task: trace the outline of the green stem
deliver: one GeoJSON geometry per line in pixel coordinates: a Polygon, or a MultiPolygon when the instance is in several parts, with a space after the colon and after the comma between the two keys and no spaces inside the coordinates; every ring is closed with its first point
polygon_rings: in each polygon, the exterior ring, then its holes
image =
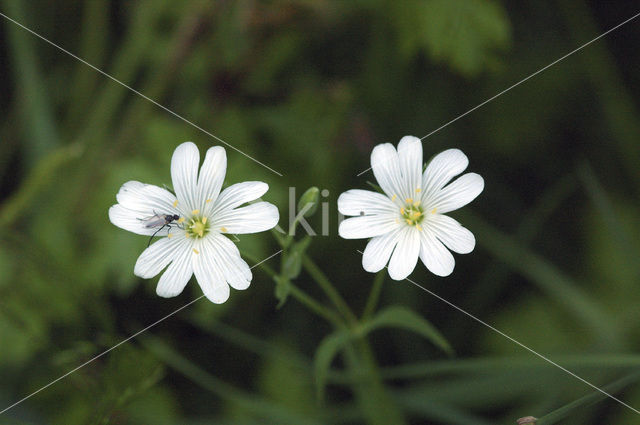
{"type": "Polygon", "coordinates": [[[363,313],[362,318],[362,322],[364,322],[371,317],[377,306],[382,288],[386,275],[386,270],[383,269],[382,271],[378,272],[374,279],[372,288],[366,303],[363,313]]]}
{"type": "Polygon", "coordinates": [[[370,348],[366,340],[362,338],[358,338],[353,345],[348,345],[345,350],[345,358],[348,365],[352,371],[351,375],[358,377],[353,384],[354,393],[362,411],[370,424],[375,425],[402,425],[406,423],[402,413],[395,402],[389,396],[381,380],[377,365],[370,348]]]}
{"type": "Polygon", "coordinates": [[[299,288],[291,283],[290,290],[290,295],[310,310],[339,328],[344,328],[345,325],[343,320],[331,310],[325,307],[299,288]]]}
{"type": "MultiPolygon", "coordinates": [[[[292,283],[290,283],[290,295],[314,313],[323,318],[337,327],[343,327],[345,326],[344,322],[337,314],[320,303],[301,289],[296,286],[292,283]]],[[[265,263],[263,262],[258,265],[272,278],[274,278],[278,276],[274,269],[265,263]]],[[[257,263],[260,261],[254,255],[243,253],[244,256],[257,263]]]]}
{"type": "Polygon", "coordinates": [[[357,323],[357,318],[353,312],[331,282],[317,265],[305,254],[303,257],[303,266],[309,275],[314,279],[329,298],[348,323],[353,324],[357,323]]]}

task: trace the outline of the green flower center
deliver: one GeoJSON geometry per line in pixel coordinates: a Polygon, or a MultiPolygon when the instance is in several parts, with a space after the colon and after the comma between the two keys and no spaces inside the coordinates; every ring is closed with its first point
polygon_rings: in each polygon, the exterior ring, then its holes
{"type": "Polygon", "coordinates": [[[187,235],[187,237],[202,238],[208,233],[210,229],[210,225],[206,217],[197,215],[191,218],[187,223],[185,227],[187,235]]]}
{"type": "Polygon", "coordinates": [[[405,208],[401,208],[400,212],[403,218],[408,225],[413,226],[418,226],[423,221],[424,217],[424,212],[422,207],[419,201],[416,201],[405,204],[405,208]]]}

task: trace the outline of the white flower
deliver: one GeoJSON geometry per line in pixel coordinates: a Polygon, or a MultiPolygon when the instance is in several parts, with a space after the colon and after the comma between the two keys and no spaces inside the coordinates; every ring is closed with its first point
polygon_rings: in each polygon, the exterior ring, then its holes
{"type": "Polygon", "coordinates": [[[397,151],[390,143],[376,145],[371,156],[371,165],[378,183],[386,195],[371,191],[354,189],[341,194],[338,200],[338,209],[343,215],[356,216],[340,222],[339,235],[347,239],[371,238],[363,254],[363,268],[370,272],[380,271],[389,261],[388,270],[392,279],[401,280],[407,277],[414,269],[419,257],[431,272],[439,276],[448,276],[454,269],[455,261],[449,250],[462,254],[472,252],[476,243],[472,233],[455,220],[444,214],[468,204],[482,192],[484,185],[482,176],[468,172],[449,184],[446,183],[466,169],[469,160],[459,149],[449,149],[435,156],[422,174],[423,154],[420,138],[405,136],[400,140],[397,151]]]}
{"type": "Polygon", "coordinates": [[[247,289],[252,278],[252,274],[247,264],[241,257],[238,249],[224,234],[240,234],[260,232],[273,228],[278,223],[279,213],[275,206],[266,202],[259,202],[244,206],[240,206],[261,196],[269,189],[266,183],[254,181],[234,184],[221,191],[226,171],[226,153],[224,148],[218,146],[208,149],[198,176],[199,152],[195,144],[187,142],[177,146],[171,161],[171,173],[175,195],[163,188],[134,181],[125,182],[116,196],[118,203],[110,208],[109,217],[112,223],[126,230],[142,235],[150,236],[155,233],[162,238],[150,246],[139,256],[134,269],[136,275],[145,278],[152,278],[166,268],[158,283],[156,291],[159,296],[172,297],[181,293],[194,273],[205,296],[214,303],[223,303],[228,299],[231,287],[238,290],[247,289]],[[168,225],[161,228],[165,216],[170,217],[168,225]]]}

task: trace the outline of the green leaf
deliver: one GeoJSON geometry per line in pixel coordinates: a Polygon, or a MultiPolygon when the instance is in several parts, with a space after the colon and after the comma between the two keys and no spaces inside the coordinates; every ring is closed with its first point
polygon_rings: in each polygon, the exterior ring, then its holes
{"type": "Polygon", "coordinates": [[[428,340],[448,354],[453,355],[454,351],[448,342],[434,326],[424,318],[408,308],[401,306],[391,306],[381,311],[368,322],[363,325],[363,332],[366,334],[374,330],[387,327],[405,329],[419,334],[428,340]]]}
{"type": "Polygon", "coordinates": [[[412,55],[424,49],[434,61],[444,62],[463,75],[472,76],[487,68],[494,68],[498,61],[496,52],[508,48],[511,39],[509,19],[499,3],[489,0],[414,0],[410,2],[394,2],[393,14],[399,35],[401,49],[405,55],[412,55]]]}
{"type": "MultiPolygon", "coordinates": [[[[549,425],[557,423],[561,420],[568,417],[577,410],[598,402],[609,397],[600,391],[593,391],[593,392],[566,405],[538,419],[535,425],[549,425]]],[[[611,394],[620,390],[630,384],[640,380],[640,371],[639,371],[622,378],[601,388],[605,392],[611,394]]]]}
{"type": "Polygon", "coordinates": [[[301,271],[302,265],[302,258],[311,241],[311,237],[308,235],[298,242],[294,243],[285,255],[285,258],[283,266],[283,274],[289,278],[294,279],[298,277],[301,271]]]}
{"type": "Polygon", "coordinates": [[[338,330],[324,338],[317,348],[314,359],[314,364],[316,379],[316,385],[318,398],[321,402],[324,398],[324,391],[329,368],[334,358],[344,347],[351,337],[350,333],[344,330],[338,330]]]}
{"type": "Polygon", "coordinates": [[[538,286],[549,298],[554,300],[574,316],[577,321],[584,324],[592,329],[596,337],[609,344],[620,345],[620,334],[615,320],[600,307],[594,298],[586,292],[569,276],[560,270],[553,264],[542,257],[536,254],[513,238],[501,232],[479,217],[468,212],[459,214],[465,223],[473,230],[479,245],[500,260],[538,286]]]}
{"type": "Polygon", "coordinates": [[[279,302],[276,308],[281,308],[286,301],[290,292],[291,286],[290,279],[282,276],[274,276],[273,278],[276,284],[275,287],[275,297],[279,302]]]}

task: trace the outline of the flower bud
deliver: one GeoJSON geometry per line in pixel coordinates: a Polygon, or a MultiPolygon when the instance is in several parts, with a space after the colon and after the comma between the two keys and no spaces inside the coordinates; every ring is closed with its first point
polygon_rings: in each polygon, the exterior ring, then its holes
{"type": "Polygon", "coordinates": [[[300,198],[297,206],[298,212],[302,211],[308,204],[311,204],[303,214],[304,217],[310,217],[316,212],[319,202],[319,196],[320,190],[315,186],[306,190],[300,198]]]}

